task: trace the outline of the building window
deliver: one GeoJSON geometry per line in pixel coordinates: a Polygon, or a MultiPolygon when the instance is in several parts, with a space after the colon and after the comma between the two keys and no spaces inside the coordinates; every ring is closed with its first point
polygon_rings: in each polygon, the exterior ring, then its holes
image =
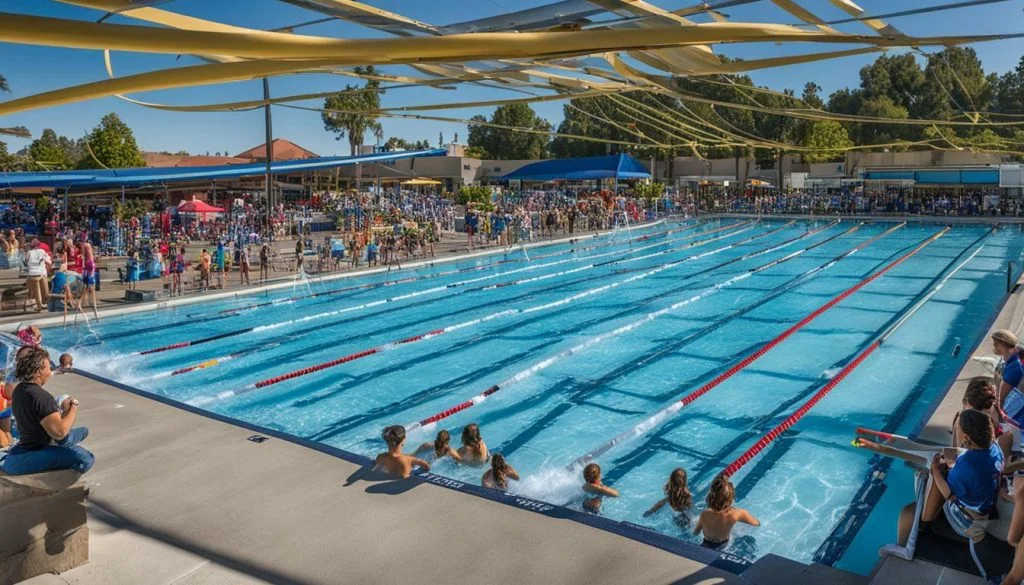
{"type": "Polygon", "coordinates": [[[494,172],[501,172],[501,167],[494,167],[494,172]]]}
{"type": "Polygon", "coordinates": [[[463,167],[464,170],[471,170],[471,166],[468,164],[464,164],[463,167]]]}

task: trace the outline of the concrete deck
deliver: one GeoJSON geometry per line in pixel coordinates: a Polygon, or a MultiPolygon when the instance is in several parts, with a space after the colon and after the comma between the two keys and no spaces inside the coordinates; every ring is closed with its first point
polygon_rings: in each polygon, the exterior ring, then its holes
{"type": "Polygon", "coordinates": [[[41,576],[25,582],[32,585],[253,584],[438,583],[621,585],[625,583],[744,584],[747,580],[615,534],[460,493],[418,480],[359,479],[360,466],[275,437],[261,445],[248,440],[253,431],[198,415],[72,374],[55,376],[47,387],[53,394],[73,393],[83,401],[78,423],[91,429],[86,445],[97,455],[97,464],[85,477],[90,489],[91,563],[58,576],[41,576]]]}

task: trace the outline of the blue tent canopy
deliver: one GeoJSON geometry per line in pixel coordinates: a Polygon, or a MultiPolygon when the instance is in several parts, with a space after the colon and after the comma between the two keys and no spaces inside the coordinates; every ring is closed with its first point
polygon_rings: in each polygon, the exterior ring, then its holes
{"type": "MultiPolygon", "coordinates": [[[[265,162],[244,164],[189,167],[154,168],[149,167],[137,168],[67,171],[0,173],[0,188],[39,187],[50,187],[61,190],[70,189],[75,190],[92,189],[232,178],[264,175],[266,168],[265,162]]],[[[379,163],[408,158],[445,155],[446,151],[441,148],[427,150],[389,152],[353,157],[328,157],[274,162],[271,166],[272,174],[284,174],[327,169],[358,164],[379,163]]]]}
{"type": "Polygon", "coordinates": [[[500,178],[506,180],[541,181],[564,180],[594,180],[607,178],[626,179],[644,179],[652,177],[644,166],[628,154],[619,154],[607,156],[546,160],[524,166],[500,178]]]}

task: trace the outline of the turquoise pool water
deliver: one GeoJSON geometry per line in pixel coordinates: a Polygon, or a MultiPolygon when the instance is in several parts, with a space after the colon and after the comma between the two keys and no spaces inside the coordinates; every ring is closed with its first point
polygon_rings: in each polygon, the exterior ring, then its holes
{"type": "MultiPolygon", "coordinates": [[[[866,574],[875,563],[878,547],[895,539],[896,510],[913,497],[910,471],[849,446],[857,425],[907,434],[943,392],[1004,298],[1007,262],[1019,261],[1024,237],[1016,226],[990,231],[990,226],[957,226],[823,314],[691,404],[634,436],[626,432],[729,368],[823,304],[940,232],[943,226],[815,222],[729,220],[663,224],[560,244],[362,277],[308,282],[286,289],[105,319],[91,325],[45,330],[46,345],[73,353],[80,368],[227,416],[369,456],[381,451],[380,430],[391,423],[410,426],[409,450],[442,428],[450,430],[456,447],[462,426],[476,421],[492,452],[501,452],[523,477],[509,491],[579,509],[582,499],[579,469],[566,469],[574,460],[625,432],[628,438],[598,457],[608,483],[622,491],[622,498],[604,500],[601,514],[699,543],[667,509],[644,519],[673,468],[686,467],[699,510],[710,479],[802,403],[954,267],[971,258],[917,313],[798,423],[734,476],[739,504],[763,520],[760,528],[739,527],[728,551],[752,559],[770,552],[805,562],[819,560],[866,574]],[[464,403],[471,405],[424,429],[415,424],[464,403]],[[287,378],[287,374],[329,362],[335,365],[287,378]]],[[[434,472],[477,484],[483,470],[441,461],[434,472]]]]}

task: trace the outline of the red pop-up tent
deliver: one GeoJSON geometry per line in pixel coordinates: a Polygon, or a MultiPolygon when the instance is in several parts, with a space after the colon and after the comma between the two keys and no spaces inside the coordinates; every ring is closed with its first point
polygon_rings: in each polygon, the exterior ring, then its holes
{"type": "Polygon", "coordinates": [[[179,213],[186,213],[195,215],[198,221],[208,221],[208,215],[222,213],[226,210],[222,208],[216,207],[199,200],[192,200],[190,201],[183,201],[177,208],[179,213]]]}

